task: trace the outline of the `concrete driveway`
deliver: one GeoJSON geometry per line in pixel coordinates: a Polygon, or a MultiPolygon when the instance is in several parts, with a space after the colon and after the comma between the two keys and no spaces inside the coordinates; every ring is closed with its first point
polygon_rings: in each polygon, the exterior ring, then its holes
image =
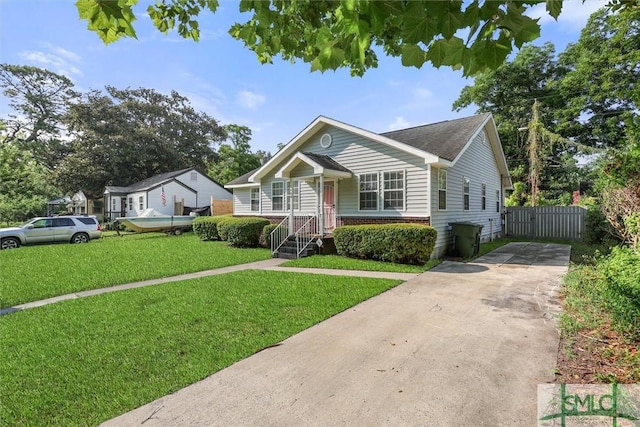
{"type": "Polygon", "coordinates": [[[556,291],[568,267],[570,246],[556,244],[511,243],[469,264],[445,262],[433,270],[420,275],[389,291],[362,303],[284,341],[278,346],[264,350],[201,381],[107,422],[105,426],[254,426],[499,426],[536,426],[536,384],[552,381],[558,347],[556,291]]]}

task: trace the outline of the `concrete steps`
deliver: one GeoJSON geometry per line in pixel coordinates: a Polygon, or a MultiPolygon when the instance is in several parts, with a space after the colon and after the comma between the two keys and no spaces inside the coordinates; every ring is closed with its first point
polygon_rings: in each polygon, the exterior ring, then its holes
{"type": "MultiPolygon", "coordinates": [[[[297,259],[297,244],[294,236],[290,236],[282,245],[274,256],[278,258],[291,259],[297,259]]],[[[312,255],[316,253],[316,249],[315,238],[300,255],[300,258],[306,257],[312,255]]]]}

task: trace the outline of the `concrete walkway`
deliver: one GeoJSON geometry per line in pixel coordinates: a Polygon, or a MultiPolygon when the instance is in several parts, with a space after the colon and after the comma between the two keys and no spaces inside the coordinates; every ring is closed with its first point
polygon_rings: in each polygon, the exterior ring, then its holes
{"type": "Polygon", "coordinates": [[[536,384],[552,381],[558,347],[556,290],[568,267],[570,246],[554,244],[511,243],[471,263],[445,262],[395,288],[356,306],[229,367],[197,383],[106,422],[104,426],[314,426],[536,426],[536,384]]]}
{"type": "Polygon", "coordinates": [[[226,267],[181,275],[149,280],[78,292],[26,303],[6,308],[0,309],[0,316],[22,310],[34,308],[63,301],[130,289],[198,278],[251,269],[285,271],[305,273],[347,276],[353,276],[407,280],[417,276],[417,274],[407,273],[379,272],[352,270],[342,270],[311,268],[304,268],[278,267],[282,263],[289,260],[273,258],[271,259],[226,267]]]}

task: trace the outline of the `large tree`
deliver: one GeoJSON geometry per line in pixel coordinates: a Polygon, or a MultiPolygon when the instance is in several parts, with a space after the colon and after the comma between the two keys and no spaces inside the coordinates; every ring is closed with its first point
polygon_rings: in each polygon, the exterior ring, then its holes
{"type": "Polygon", "coordinates": [[[497,69],[481,74],[475,78],[473,84],[465,87],[453,105],[454,109],[459,109],[472,105],[478,106],[478,112],[491,112],[496,120],[506,156],[514,181],[522,182],[526,186],[519,186],[512,202],[532,204],[543,203],[565,204],[571,202],[571,192],[579,188],[581,175],[574,155],[588,148],[569,140],[558,134],[558,111],[565,107],[566,101],[557,87],[569,70],[558,63],[553,44],[547,43],[542,46],[528,46],[522,49],[513,60],[502,65],[497,69]]]}
{"type": "Polygon", "coordinates": [[[226,131],[216,120],[204,113],[196,111],[190,104],[189,100],[176,92],[166,95],[151,89],[118,89],[108,86],[106,92],[94,91],[85,94],[81,101],[71,106],[65,120],[73,137],[72,152],[62,162],[56,170],[57,182],[68,191],[77,191],[80,187],[92,196],[101,194],[105,185],[128,185],[159,173],[190,167],[206,170],[206,165],[216,156],[215,145],[226,138],[226,131]]]}
{"type": "Polygon", "coordinates": [[[522,172],[515,171],[516,178],[521,178],[528,168],[527,134],[521,130],[531,121],[533,104],[536,99],[543,101],[540,110],[539,119],[546,127],[553,121],[553,110],[560,102],[553,94],[553,88],[549,87],[549,83],[558,80],[564,75],[565,71],[557,66],[555,58],[555,47],[550,42],[540,46],[527,46],[520,51],[513,61],[505,63],[496,69],[479,75],[475,78],[472,85],[465,86],[452,106],[456,111],[474,104],[478,107],[478,113],[491,112],[494,116],[509,165],[514,169],[519,165],[525,166],[522,172]]]}
{"type": "MultiPolygon", "coordinates": [[[[536,20],[524,14],[537,3],[544,3],[548,12],[555,18],[561,13],[563,0],[531,0],[527,2],[508,0],[438,1],[426,0],[400,1],[347,0],[335,1],[261,0],[240,0],[239,11],[253,14],[247,22],[234,24],[229,33],[256,53],[258,60],[263,63],[271,62],[275,55],[291,61],[299,59],[311,64],[311,69],[322,71],[344,67],[349,68],[354,75],[362,75],[367,69],[378,66],[378,52],[401,58],[403,65],[419,67],[430,61],[435,67],[450,66],[456,69],[462,68],[465,75],[471,75],[488,67],[495,68],[504,61],[514,47],[521,48],[523,44],[539,37],[540,27],[536,20]]],[[[138,0],[78,0],[76,4],[81,18],[89,21],[89,29],[96,31],[106,44],[124,36],[136,37],[133,23],[136,19],[133,7],[138,0]]],[[[156,4],[148,7],[147,12],[158,29],[165,34],[176,27],[181,36],[198,40],[199,36],[198,14],[203,10],[216,11],[218,0],[159,0],[156,4]]],[[[611,7],[635,7],[636,0],[610,0],[611,7]]]]}
{"type": "Polygon", "coordinates": [[[47,200],[55,195],[55,191],[50,183],[49,172],[42,166],[37,163],[30,151],[21,149],[15,141],[6,141],[0,145],[0,222],[22,221],[36,214],[41,214],[45,209],[47,200]]]}
{"type": "Polygon", "coordinates": [[[66,113],[69,104],[77,99],[78,95],[71,80],[65,76],[57,74],[48,70],[31,66],[0,64],[0,88],[9,101],[9,106],[13,112],[4,120],[5,126],[0,142],[15,142],[21,150],[30,150],[37,162],[51,169],[65,153],[64,130],[62,123],[62,118],[66,113]]]}
{"type": "Polygon", "coordinates": [[[583,30],[577,43],[569,45],[559,58],[559,65],[569,70],[558,85],[563,101],[562,107],[558,111],[558,131],[566,136],[574,138],[585,145],[607,148],[620,148],[627,144],[626,128],[639,120],[640,114],[640,16],[640,7],[615,13],[602,9],[593,14],[583,30]]]}
{"type": "Polygon", "coordinates": [[[260,166],[262,161],[267,160],[271,154],[260,151],[253,153],[251,152],[249,142],[251,138],[251,131],[248,127],[233,124],[224,126],[228,136],[227,143],[221,144],[218,150],[218,157],[216,161],[211,163],[208,169],[208,175],[219,183],[224,184],[260,166]]]}

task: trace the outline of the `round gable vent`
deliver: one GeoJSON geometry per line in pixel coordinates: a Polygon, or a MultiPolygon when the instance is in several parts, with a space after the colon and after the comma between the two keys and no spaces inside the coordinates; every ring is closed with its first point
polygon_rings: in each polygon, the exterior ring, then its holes
{"type": "Polygon", "coordinates": [[[323,134],[320,140],[320,144],[323,148],[327,148],[331,146],[332,142],[332,137],[330,134],[326,133],[324,134],[323,134]]]}

